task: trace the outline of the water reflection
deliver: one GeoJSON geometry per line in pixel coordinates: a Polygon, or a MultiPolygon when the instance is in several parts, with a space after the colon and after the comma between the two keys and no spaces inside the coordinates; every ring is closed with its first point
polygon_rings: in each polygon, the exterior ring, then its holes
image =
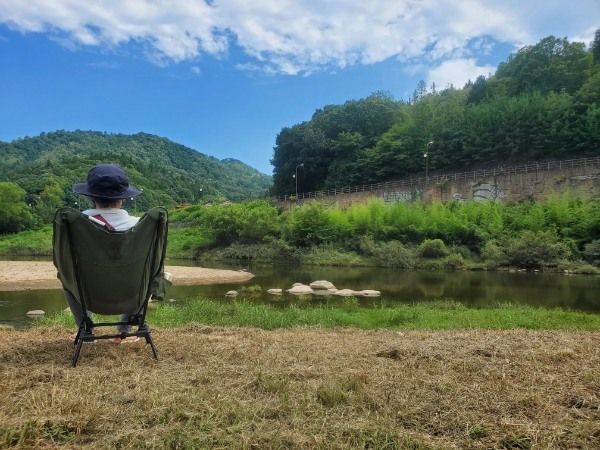
{"type": "MultiPolygon", "coordinates": [[[[244,285],[261,285],[262,291],[259,295],[241,294],[236,300],[282,305],[300,302],[304,305],[337,305],[348,301],[338,297],[318,297],[300,299],[292,295],[274,296],[266,293],[267,289],[274,288],[289,289],[295,282],[308,283],[318,280],[329,280],[339,289],[346,288],[356,290],[372,289],[381,291],[381,298],[359,298],[359,304],[365,306],[379,305],[383,303],[404,302],[408,303],[434,301],[442,299],[454,300],[472,307],[492,306],[507,302],[549,308],[561,308],[593,313],[600,313],[600,301],[597,293],[600,287],[600,276],[568,276],[560,274],[491,272],[462,272],[399,271],[390,269],[370,268],[304,267],[278,265],[237,265],[218,263],[204,263],[204,267],[234,269],[245,269],[255,274],[255,278],[245,283],[201,286],[173,286],[168,297],[181,301],[198,295],[226,301],[225,293],[233,288],[238,290],[244,285]]],[[[66,305],[61,290],[38,290],[36,291],[0,292],[0,323],[21,326],[31,322],[26,316],[27,310],[44,309],[47,313],[64,309],[66,305]]],[[[194,265],[190,262],[167,261],[168,265],[194,265]]]]}
{"type": "Polygon", "coordinates": [[[27,317],[27,312],[32,310],[41,309],[48,313],[59,311],[67,307],[63,294],[61,290],[27,290],[25,291],[0,291],[0,324],[7,324],[17,326],[23,326],[29,324],[33,319],[27,317]]]}
{"type": "MultiPolygon", "coordinates": [[[[595,313],[600,312],[600,302],[596,293],[600,286],[600,277],[594,276],[532,273],[484,272],[457,271],[453,272],[405,271],[377,268],[349,268],[248,265],[243,268],[257,275],[245,285],[259,284],[262,288],[261,296],[254,297],[257,301],[270,302],[281,302],[277,298],[266,293],[269,288],[289,289],[295,281],[307,284],[313,281],[325,279],[332,282],[338,289],[347,288],[355,290],[372,289],[381,291],[381,298],[389,302],[404,302],[409,303],[445,299],[458,301],[468,306],[475,307],[492,306],[507,302],[549,308],[562,308],[595,313]]],[[[191,286],[177,292],[182,296],[205,295],[209,297],[223,298],[226,291],[232,289],[232,285],[222,286],[191,286]]],[[[361,303],[380,302],[378,299],[361,299],[361,303]]],[[[294,296],[284,296],[285,301],[292,301],[294,296]]],[[[239,268],[224,265],[220,268],[239,268]]]]}

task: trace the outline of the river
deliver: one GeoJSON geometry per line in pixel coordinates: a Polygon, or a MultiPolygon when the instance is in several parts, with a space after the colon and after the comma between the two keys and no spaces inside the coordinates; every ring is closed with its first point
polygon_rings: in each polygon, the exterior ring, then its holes
{"type": "MultiPolygon", "coordinates": [[[[301,301],[303,305],[334,304],[345,301],[338,297],[326,297],[316,296],[311,300],[301,299],[291,295],[275,296],[266,293],[267,289],[274,288],[288,289],[296,282],[307,284],[317,280],[331,281],[338,289],[346,288],[355,290],[372,289],[380,291],[382,296],[374,298],[359,298],[359,303],[364,306],[375,306],[397,302],[411,303],[444,300],[454,300],[470,307],[484,307],[507,303],[520,304],[548,308],[561,308],[590,313],[600,313],[600,276],[584,275],[566,275],[554,273],[486,272],[457,271],[453,272],[407,271],[370,267],[352,268],[248,264],[244,265],[220,264],[211,262],[201,264],[205,267],[233,269],[244,269],[256,275],[243,285],[260,285],[262,289],[259,295],[241,293],[236,299],[282,306],[301,301]]],[[[30,310],[41,309],[49,313],[63,309],[66,305],[61,290],[30,290],[32,291],[0,292],[0,323],[16,326],[25,326],[32,321],[25,314],[30,310]]],[[[224,294],[230,290],[239,290],[243,286],[239,284],[187,286],[173,286],[167,297],[177,303],[198,295],[225,301],[233,301],[224,294]]],[[[170,259],[169,265],[178,264],[170,259]]],[[[192,264],[187,261],[179,264],[192,264]]]]}

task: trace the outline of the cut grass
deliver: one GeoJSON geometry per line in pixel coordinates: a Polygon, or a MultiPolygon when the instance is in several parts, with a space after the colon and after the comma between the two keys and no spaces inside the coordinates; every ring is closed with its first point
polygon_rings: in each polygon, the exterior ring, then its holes
{"type": "Polygon", "coordinates": [[[147,345],[85,344],[78,368],[69,368],[72,345],[68,340],[69,329],[37,327],[26,331],[0,327],[0,373],[3,397],[0,413],[0,448],[165,449],[219,448],[250,449],[488,449],[493,448],[600,449],[600,332],[510,330],[406,331],[307,328],[301,327],[268,331],[255,328],[215,327],[193,324],[175,329],[153,329],[161,360],[156,364],[147,345]]]}
{"type": "Polygon", "coordinates": [[[224,302],[196,298],[177,304],[152,304],[149,319],[161,360],[155,363],[146,344],[121,346],[103,342],[85,345],[78,368],[69,368],[72,346],[67,337],[74,325],[70,314],[63,313],[39,320],[31,330],[0,329],[0,373],[5,401],[0,409],[0,448],[117,448],[140,449],[186,448],[282,449],[467,449],[600,448],[600,316],[559,310],[546,310],[507,304],[488,309],[469,309],[457,302],[389,306],[382,302],[378,308],[362,308],[350,299],[341,308],[275,307],[235,300],[224,302]]]}

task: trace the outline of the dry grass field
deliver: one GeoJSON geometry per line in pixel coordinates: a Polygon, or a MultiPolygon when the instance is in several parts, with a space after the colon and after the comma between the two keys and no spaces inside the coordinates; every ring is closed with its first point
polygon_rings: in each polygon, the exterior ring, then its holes
{"type": "Polygon", "coordinates": [[[340,329],[299,328],[270,331],[247,328],[221,328],[192,325],[178,329],[156,329],[154,334],[161,360],[155,363],[146,343],[119,345],[107,341],[84,345],[78,368],[70,368],[71,343],[67,339],[70,330],[54,328],[22,330],[0,327],[0,448],[180,449],[197,448],[270,449],[600,449],[600,332],[523,331],[423,331],[405,332],[340,329]]]}

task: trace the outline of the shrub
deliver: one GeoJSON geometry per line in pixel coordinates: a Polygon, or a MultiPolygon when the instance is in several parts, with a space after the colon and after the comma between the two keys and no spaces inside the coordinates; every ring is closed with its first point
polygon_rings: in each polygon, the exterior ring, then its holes
{"type": "Polygon", "coordinates": [[[445,270],[444,259],[422,259],[418,261],[417,266],[420,269],[424,269],[430,271],[438,271],[445,270]]]}
{"type": "Polygon", "coordinates": [[[446,257],[443,261],[443,265],[445,269],[450,270],[461,270],[466,269],[467,265],[462,255],[457,253],[453,253],[446,257]]]}
{"type": "Polygon", "coordinates": [[[307,249],[298,249],[296,253],[303,264],[309,264],[335,266],[357,266],[364,265],[361,257],[355,253],[338,249],[331,245],[325,245],[317,247],[311,247],[307,249]]]}
{"type": "Polygon", "coordinates": [[[376,253],[378,245],[375,240],[371,234],[367,234],[359,238],[358,248],[361,253],[367,256],[372,256],[376,253]]]}
{"type": "Polygon", "coordinates": [[[473,259],[473,253],[468,247],[461,245],[454,245],[456,246],[452,246],[450,250],[449,249],[450,254],[456,254],[460,255],[464,259],[468,260],[473,259]]]}
{"type": "Polygon", "coordinates": [[[486,242],[481,251],[481,258],[486,261],[486,265],[490,268],[494,268],[508,264],[503,248],[499,244],[496,240],[491,240],[486,242]]]}
{"type": "Polygon", "coordinates": [[[427,239],[421,243],[418,248],[418,255],[424,258],[431,259],[442,258],[448,255],[448,250],[444,242],[440,239],[427,239]]]}
{"type": "Polygon", "coordinates": [[[600,240],[595,240],[585,245],[583,253],[583,258],[590,263],[600,267],[600,240]]]}
{"type": "Polygon", "coordinates": [[[415,255],[413,250],[405,246],[401,243],[397,241],[389,241],[391,242],[382,243],[373,248],[373,256],[379,264],[385,267],[390,267],[398,269],[410,269],[415,267],[415,255]]]}
{"type": "Polygon", "coordinates": [[[261,293],[262,289],[261,285],[255,284],[253,285],[246,285],[242,286],[239,288],[239,292],[243,293],[252,294],[257,294],[261,293]]]}
{"type": "Polygon", "coordinates": [[[600,274],[600,269],[592,265],[587,264],[583,264],[578,266],[571,270],[572,273],[577,274],[597,275],[600,274]]]}
{"type": "Polygon", "coordinates": [[[559,242],[556,233],[552,231],[539,232],[523,231],[520,237],[510,240],[507,244],[505,251],[508,264],[525,268],[533,268],[538,269],[547,266],[555,266],[558,262],[560,258],[565,252],[564,246],[559,242]]]}
{"type": "Polygon", "coordinates": [[[317,202],[311,204],[293,208],[287,216],[284,232],[285,239],[294,245],[303,247],[310,246],[332,241],[333,232],[328,214],[324,206],[317,202]]]}
{"type": "Polygon", "coordinates": [[[294,261],[296,258],[292,255],[292,251],[284,245],[280,245],[280,241],[273,241],[273,242],[258,244],[239,244],[235,243],[223,249],[219,254],[226,259],[228,259],[262,261],[279,261],[283,260],[290,261],[294,261]]]}

